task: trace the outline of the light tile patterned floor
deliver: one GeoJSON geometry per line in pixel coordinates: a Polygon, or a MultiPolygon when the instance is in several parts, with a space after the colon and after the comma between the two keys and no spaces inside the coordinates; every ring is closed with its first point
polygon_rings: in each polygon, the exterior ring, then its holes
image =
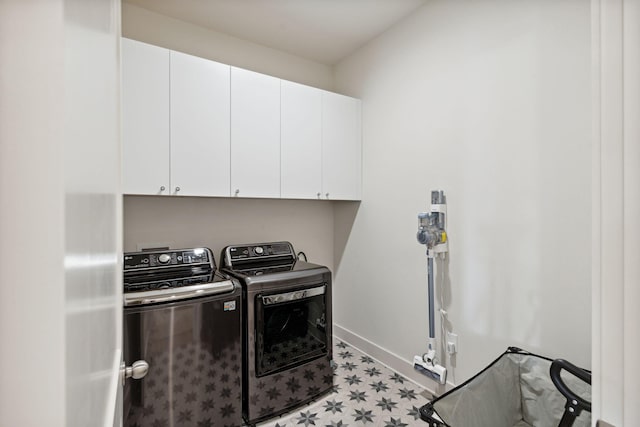
{"type": "Polygon", "coordinates": [[[336,340],[333,356],[336,363],[333,392],[305,407],[258,425],[262,427],[307,427],[311,426],[326,427],[401,427],[427,425],[420,419],[418,409],[429,401],[421,394],[425,391],[414,383],[343,342],[336,340]]]}

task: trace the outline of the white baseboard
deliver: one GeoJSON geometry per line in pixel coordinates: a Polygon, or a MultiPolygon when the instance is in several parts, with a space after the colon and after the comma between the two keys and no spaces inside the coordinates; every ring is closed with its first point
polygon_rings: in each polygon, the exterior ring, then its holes
{"type": "Polygon", "coordinates": [[[413,368],[413,361],[408,361],[349,330],[333,323],[333,334],[334,338],[343,341],[375,359],[382,364],[397,372],[428,391],[430,393],[435,396],[442,394],[454,386],[451,384],[441,385],[420,373],[413,368]]]}

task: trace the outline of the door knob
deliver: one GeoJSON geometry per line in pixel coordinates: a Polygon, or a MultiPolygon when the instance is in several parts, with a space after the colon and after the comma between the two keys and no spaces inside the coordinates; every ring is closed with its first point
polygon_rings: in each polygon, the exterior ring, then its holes
{"type": "Polygon", "coordinates": [[[147,374],[149,369],[149,364],[144,360],[138,360],[131,365],[127,367],[123,361],[121,364],[120,373],[121,377],[121,381],[124,386],[126,378],[140,379],[144,378],[147,374]]]}

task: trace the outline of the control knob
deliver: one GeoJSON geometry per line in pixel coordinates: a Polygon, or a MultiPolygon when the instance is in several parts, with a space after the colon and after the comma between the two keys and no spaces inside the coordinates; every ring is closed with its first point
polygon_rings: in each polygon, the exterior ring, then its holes
{"type": "Polygon", "coordinates": [[[167,264],[171,260],[171,256],[168,254],[162,254],[158,256],[158,261],[162,264],[167,264]]]}
{"type": "Polygon", "coordinates": [[[256,246],[254,250],[257,255],[262,255],[264,252],[263,248],[260,246],[257,247],[256,246]]]}

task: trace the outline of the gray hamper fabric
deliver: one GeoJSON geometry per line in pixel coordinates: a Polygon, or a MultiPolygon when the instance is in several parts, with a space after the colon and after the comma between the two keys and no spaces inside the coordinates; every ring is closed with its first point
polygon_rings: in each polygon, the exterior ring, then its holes
{"type": "MultiPolygon", "coordinates": [[[[556,427],[563,415],[566,399],[556,388],[550,378],[549,373],[551,362],[539,357],[513,354],[508,356],[520,356],[520,377],[523,408],[522,418],[531,425],[538,427],[556,427]]],[[[590,386],[569,374],[565,376],[563,371],[563,379],[567,385],[580,396],[590,400],[590,386]]],[[[590,413],[583,411],[573,424],[574,427],[590,427],[590,413]]]]}
{"type": "MultiPolygon", "coordinates": [[[[432,406],[439,418],[452,427],[557,427],[564,412],[566,399],[555,387],[549,375],[551,362],[543,357],[527,354],[507,352],[486,369],[464,385],[454,389],[440,398],[433,401],[432,406]]],[[[568,387],[586,400],[590,400],[590,385],[563,371],[562,377],[568,387]]],[[[572,426],[579,427],[590,427],[590,413],[583,411],[572,426]]]]}
{"type": "Polygon", "coordinates": [[[519,366],[510,357],[503,357],[490,369],[477,376],[472,382],[448,395],[445,399],[439,400],[434,404],[434,408],[441,418],[452,426],[469,427],[485,427],[489,426],[502,427],[512,427],[522,419],[519,378],[519,366]]]}

